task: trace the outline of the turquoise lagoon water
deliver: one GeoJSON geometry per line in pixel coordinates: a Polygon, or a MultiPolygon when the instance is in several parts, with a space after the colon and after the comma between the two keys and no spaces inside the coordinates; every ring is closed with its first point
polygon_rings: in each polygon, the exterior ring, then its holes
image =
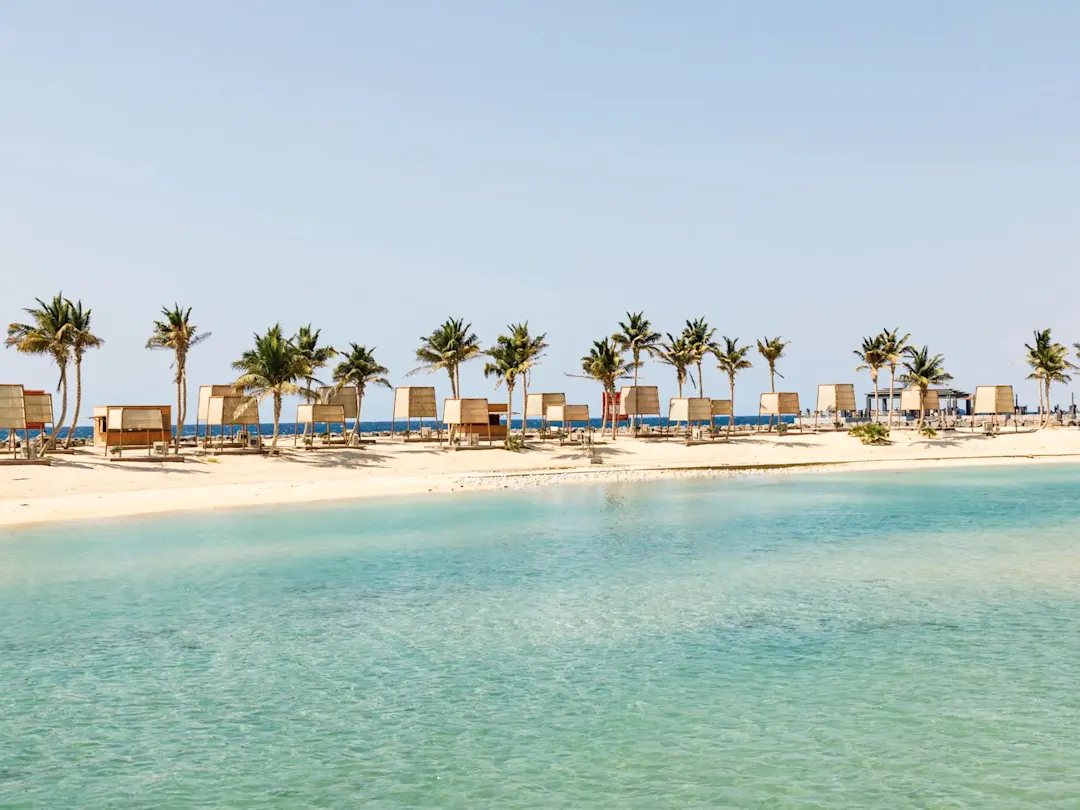
{"type": "Polygon", "coordinates": [[[1080,505],[1080,468],[1049,467],[916,473],[763,477],[640,485],[580,486],[402,502],[165,518],[23,530],[0,536],[0,806],[16,808],[909,808],[1073,808],[1080,806],[1080,505]]]}

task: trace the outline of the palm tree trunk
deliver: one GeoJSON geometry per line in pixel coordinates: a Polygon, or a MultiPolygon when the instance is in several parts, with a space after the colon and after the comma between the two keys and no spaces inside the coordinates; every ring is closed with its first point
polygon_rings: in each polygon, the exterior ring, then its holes
{"type": "Polygon", "coordinates": [[[683,398],[683,382],[681,377],[677,377],[677,382],[678,398],[683,398]]]}
{"type": "Polygon", "coordinates": [[[507,385],[508,398],[507,403],[508,407],[507,412],[506,436],[504,442],[504,446],[509,447],[511,435],[512,410],[513,392],[513,385],[507,385]]]}
{"type": "Polygon", "coordinates": [[[66,422],[68,393],[67,376],[67,363],[65,361],[60,364],[60,373],[59,384],[62,400],[60,421],[54,426],[54,430],[47,444],[49,449],[55,449],[58,437],[66,422]]]}
{"type": "Polygon", "coordinates": [[[925,416],[925,402],[926,388],[920,388],[920,412],[918,426],[921,429],[923,425],[925,416]]]}
{"type": "Polygon", "coordinates": [[[181,354],[177,354],[177,404],[176,427],[175,454],[179,455],[181,438],[183,433],[183,426],[186,415],[186,363],[181,354]]]}
{"type": "Polygon", "coordinates": [[[601,437],[605,436],[608,413],[612,407],[611,396],[605,384],[603,389],[604,393],[609,397],[606,407],[602,407],[601,432],[601,437]]]}
{"type": "Polygon", "coordinates": [[[451,384],[451,391],[452,397],[450,398],[457,399],[458,397],[458,392],[455,374],[455,368],[448,365],[447,369],[451,384]]]}
{"type": "Polygon", "coordinates": [[[74,436],[74,431],[77,424],[81,407],[81,362],[82,358],[80,354],[76,354],[75,358],[76,384],[76,397],[75,408],[71,427],[64,445],[66,449],[70,449],[74,436]]]}
{"type": "Polygon", "coordinates": [[[352,433],[354,439],[358,439],[360,434],[359,432],[360,418],[362,402],[362,392],[359,384],[356,388],[356,396],[357,412],[352,433]]]}
{"type": "Polygon", "coordinates": [[[729,375],[729,391],[731,403],[732,414],[728,416],[727,435],[729,439],[730,437],[734,420],[734,374],[729,375]]]}
{"type": "MultiPolygon", "coordinates": [[[[769,363],[770,383],[770,392],[774,394],[775,390],[774,376],[775,372],[772,362],[769,363]]],[[[773,428],[773,416],[770,413],[768,430],[771,432],[773,428]]],[[[780,416],[777,416],[777,424],[779,425],[780,416]]]]}
{"type": "Polygon", "coordinates": [[[890,391],[888,411],[888,425],[891,430],[893,424],[893,418],[895,398],[895,365],[890,364],[890,391]]]}
{"type": "MultiPolygon", "coordinates": [[[[522,442],[524,443],[526,437],[527,425],[527,390],[528,386],[527,379],[523,378],[523,400],[522,419],[521,434],[522,442]]],[[[541,414],[542,420],[545,414],[541,414]]],[[[509,430],[509,420],[508,422],[508,432],[509,430]]]]}
{"type": "Polygon", "coordinates": [[[1046,408],[1045,425],[1048,429],[1052,424],[1051,417],[1051,381],[1048,377],[1045,383],[1046,392],[1045,401],[1046,408]]]}
{"type": "Polygon", "coordinates": [[[615,422],[617,417],[615,410],[615,390],[613,385],[608,392],[609,400],[609,404],[611,407],[611,421],[612,425],[611,436],[613,443],[616,439],[615,422]]]}
{"type": "MultiPolygon", "coordinates": [[[[634,365],[632,382],[635,389],[638,385],[638,366],[640,359],[640,353],[636,349],[632,354],[632,358],[634,365]]],[[[637,416],[636,414],[630,416],[630,421],[629,425],[632,433],[636,422],[637,416]]]]}
{"type": "Polygon", "coordinates": [[[702,372],[701,363],[699,360],[696,364],[698,375],[698,389],[699,397],[704,397],[702,372]]]}
{"type": "Polygon", "coordinates": [[[869,416],[871,417],[871,421],[876,421],[877,411],[877,403],[878,399],[876,395],[877,389],[877,383],[878,375],[876,370],[872,369],[870,371],[874,395],[871,400],[871,404],[869,416]]]}
{"type": "Polygon", "coordinates": [[[1037,426],[1041,427],[1044,413],[1044,398],[1043,381],[1039,378],[1037,381],[1039,393],[1039,405],[1037,426]]]}
{"type": "Polygon", "coordinates": [[[276,450],[278,441],[279,431],[280,417],[282,405],[282,394],[276,390],[273,395],[273,419],[274,417],[271,450],[276,450]]]}

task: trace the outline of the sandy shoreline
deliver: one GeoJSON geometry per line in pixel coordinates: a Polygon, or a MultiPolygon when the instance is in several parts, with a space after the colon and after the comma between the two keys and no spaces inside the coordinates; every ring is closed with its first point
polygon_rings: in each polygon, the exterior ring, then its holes
{"type": "Polygon", "coordinates": [[[1065,428],[992,437],[958,432],[927,439],[905,432],[894,432],[894,443],[884,447],[867,447],[843,433],[742,436],[732,442],[686,446],[680,442],[624,438],[597,447],[602,465],[590,464],[577,448],[534,442],[526,453],[509,453],[500,448],[452,452],[421,444],[380,443],[361,450],[323,449],[307,453],[290,449],[279,459],[251,456],[222,456],[212,463],[196,455],[179,464],[109,462],[93,449],[56,459],[51,467],[0,466],[0,527],[202,510],[212,510],[502,489],[522,489],[563,484],[642,481],[681,477],[711,477],[804,471],[883,470],[1041,463],[1080,463],[1080,431],[1065,428]]]}

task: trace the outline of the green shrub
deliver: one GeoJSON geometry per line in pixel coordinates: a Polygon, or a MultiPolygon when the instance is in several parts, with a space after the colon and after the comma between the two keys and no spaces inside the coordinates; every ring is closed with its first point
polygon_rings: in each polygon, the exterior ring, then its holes
{"type": "Polygon", "coordinates": [[[885,425],[875,422],[852,426],[848,431],[849,435],[859,439],[863,445],[884,445],[889,444],[889,428],[885,425]]]}
{"type": "Polygon", "coordinates": [[[918,429],[919,434],[924,437],[929,439],[936,438],[938,434],[936,429],[932,426],[928,425],[924,425],[918,429]]]}
{"type": "Polygon", "coordinates": [[[505,449],[511,452],[522,452],[525,445],[523,438],[519,435],[509,435],[506,440],[505,445],[505,449]]]}

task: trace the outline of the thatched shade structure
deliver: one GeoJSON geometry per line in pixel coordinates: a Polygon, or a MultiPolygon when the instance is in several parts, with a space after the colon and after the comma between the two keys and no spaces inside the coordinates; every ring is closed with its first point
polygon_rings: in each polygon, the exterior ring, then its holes
{"type": "Polygon", "coordinates": [[[785,415],[793,415],[797,417],[800,430],[802,430],[801,411],[798,393],[792,392],[769,392],[760,394],[758,420],[759,428],[762,416],[775,416],[779,419],[785,415]]]}
{"type": "Polygon", "coordinates": [[[14,384],[1,384],[0,389],[0,429],[5,429],[9,431],[27,430],[27,422],[25,408],[24,390],[22,385],[14,384]]]}
{"type": "MultiPolygon", "coordinates": [[[[492,437],[492,411],[486,398],[446,399],[444,403],[442,422],[449,428],[449,441],[453,441],[455,435],[475,433],[486,433],[490,445],[492,437]]],[[[494,419],[499,420],[499,411],[494,411],[494,419]]]]}
{"type": "Polygon", "coordinates": [[[927,390],[921,404],[920,403],[920,390],[916,388],[902,390],[900,398],[900,411],[936,411],[940,410],[940,400],[939,391],[932,389],[927,390]]]}
{"type": "Polygon", "coordinates": [[[357,405],[357,390],[355,386],[344,386],[339,389],[335,387],[323,386],[317,390],[318,403],[326,405],[338,405],[343,407],[345,419],[354,419],[358,418],[357,405]]]}
{"type": "Polygon", "coordinates": [[[153,449],[155,443],[160,443],[167,449],[155,458],[168,458],[167,448],[172,437],[171,406],[106,406],[102,408],[95,408],[94,416],[95,422],[100,418],[100,412],[104,410],[104,443],[107,456],[109,447],[117,448],[116,457],[108,456],[112,460],[122,460],[122,451],[125,446],[140,446],[145,444],[148,457],[154,458],[153,449]]]}
{"type": "Polygon", "coordinates": [[[711,399],[712,406],[711,409],[713,417],[722,416],[734,417],[733,406],[733,401],[724,399],[711,399]]]}
{"type": "Polygon", "coordinates": [[[255,397],[236,395],[228,396],[213,396],[209,398],[207,412],[206,422],[208,434],[213,426],[219,427],[220,445],[224,448],[225,434],[225,427],[248,427],[255,426],[257,436],[261,439],[261,426],[259,412],[258,401],[255,397]]]}
{"type": "MultiPolygon", "coordinates": [[[[201,385],[199,389],[199,394],[195,430],[195,437],[197,441],[200,435],[200,425],[207,422],[210,397],[236,395],[237,389],[232,385],[201,385]]],[[[210,431],[208,426],[205,433],[209,439],[210,431]]]]}
{"type": "Polygon", "coordinates": [[[995,385],[993,386],[977,386],[973,397],[972,415],[990,415],[1015,414],[1015,400],[1012,385],[995,385]]]}
{"type": "Polygon", "coordinates": [[[816,410],[820,413],[838,413],[856,411],[856,405],[854,384],[820,384],[817,391],[817,405],[816,410]]]}
{"type": "MultiPolygon", "coordinates": [[[[1005,415],[1006,419],[1016,413],[1014,393],[1011,385],[998,385],[994,386],[977,386],[973,397],[971,412],[972,420],[971,427],[973,432],[975,428],[975,415],[988,415],[992,417],[991,424],[996,427],[999,415],[1005,415]]],[[[1014,429],[1018,430],[1018,422],[1014,419],[1014,429]]]]}
{"type": "MultiPolygon", "coordinates": [[[[656,416],[659,421],[662,417],[658,388],[654,386],[624,386],[619,393],[619,415],[633,421],[637,417],[656,416]]],[[[613,432],[617,424],[616,421],[613,425],[613,432]]]]}
{"type": "MultiPolygon", "coordinates": [[[[45,424],[54,425],[52,394],[38,391],[31,392],[24,390],[24,400],[27,426],[33,430],[44,430],[45,424]]],[[[72,430],[76,427],[72,425],[72,430]]]]}
{"type": "MultiPolygon", "coordinates": [[[[340,405],[328,405],[313,403],[303,403],[298,406],[296,421],[296,427],[304,426],[305,435],[309,426],[311,428],[312,440],[310,447],[314,447],[315,423],[326,423],[328,428],[335,424],[341,424],[343,435],[346,430],[344,408],[340,405]]],[[[299,431],[294,429],[294,447],[299,437],[299,431]]]]}
{"type": "Polygon", "coordinates": [[[391,424],[391,436],[394,435],[397,420],[404,418],[407,422],[407,430],[411,430],[411,419],[417,419],[422,423],[424,419],[435,419],[437,429],[439,425],[435,387],[397,387],[394,392],[394,406],[391,424]]]}
{"type": "Polygon", "coordinates": [[[695,424],[699,426],[704,423],[713,424],[713,401],[708,398],[672,398],[669,403],[668,423],[686,423],[688,427],[695,424]]]}
{"type": "Polygon", "coordinates": [[[559,423],[562,428],[572,427],[573,423],[584,423],[585,427],[590,427],[590,420],[589,409],[587,405],[568,405],[562,404],[548,406],[545,419],[550,423],[559,423]]]}
{"type": "Polygon", "coordinates": [[[103,447],[108,452],[109,447],[127,447],[160,442],[168,444],[172,439],[171,405],[127,405],[123,406],[95,406],[92,415],[94,445],[103,447]]]}
{"type": "Polygon", "coordinates": [[[527,420],[531,417],[539,417],[542,422],[542,430],[546,429],[548,420],[547,413],[549,407],[566,405],[566,398],[564,393],[536,393],[527,395],[526,400],[525,413],[523,417],[523,425],[527,426],[527,420]]]}

